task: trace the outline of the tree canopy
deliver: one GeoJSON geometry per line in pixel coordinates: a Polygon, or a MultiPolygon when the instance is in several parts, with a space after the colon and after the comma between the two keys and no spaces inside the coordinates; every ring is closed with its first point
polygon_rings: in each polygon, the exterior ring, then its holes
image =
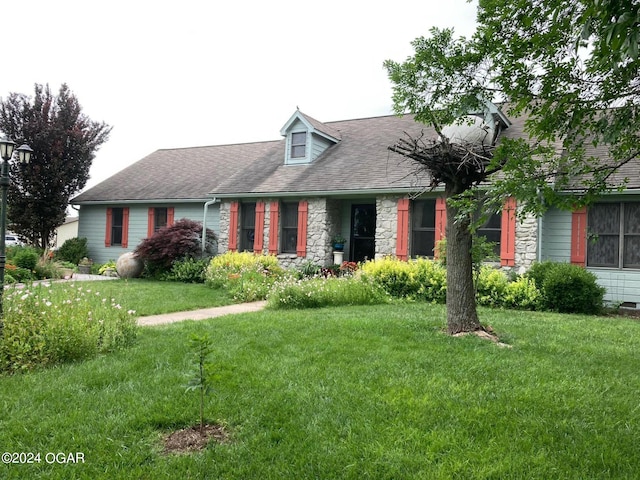
{"type": "Polygon", "coordinates": [[[439,137],[430,141],[407,139],[390,148],[428,168],[433,180],[431,187],[443,185],[447,198],[447,238],[448,286],[455,282],[456,293],[447,297],[449,332],[478,328],[470,277],[471,217],[475,189],[482,185],[491,208],[509,196],[519,200],[519,212],[540,214],[552,204],[565,209],[588,203],[605,191],[625,185],[619,174],[634,161],[637,166],[640,150],[640,77],[638,73],[639,3],[618,0],[479,0],[477,31],[471,38],[456,37],[452,29],[432,29],[429,36],[412,41],[416,53],[403,62],[387,60],[385,66],[393,86],[393,100],[396,113],[412,113],[418,121],[432,125],[439,137]],[[484,112],[488,101],[501,103],[508,116],[525,118],[524,138],[503,138],[493,150],[484,150],[479,158],[471,147],[465,149],[482,161],[469,162],[464,153],[453,159],[458,166],[452,169],[450,141],[442,133],[444,125],[460,122],[466,114],[484,112]],[[433,167],[444,163],[454,175],[444,175],[433,167]]]}
{"type": "Polygon", "coordinates": [[[29,165],[20,165],[13,162],[10,167],[11,183],[8,194],[9,198],[8,219],[12,230],[42,248],[47,248],[57,227],[63,223],[69,199],[84,187],[89,178],[89,171],[97,150],[108,138],[111,128],[103,122],[93,121],[83,113],[79,101],[66,84],[61,86],[57,95],[53,95],[49,87],[36,84],[33,97],[18,93],[12,93],[0,103],[0,130],[18,144],[27,143],[34,151],[29,165]]]}
{"type": "Polygon", "coordinates": [[[456,37],[451,29],[432,29],[429,36],[416,39],[413,43],[415,54],[402,63],[388,60],[385,64],[393,84],[394,107],[397,113],[414,112],[417,120],[437,126],[450,123],[465,113],[482,110],[483,100],[502,102],[509,115],[527,117],[525,129],[529,141],[503,141],[495,153],[493,169],[503,169],[503,176],[492,184],[495,194],[513,195],[527,202],[526,209],[538,213],[546,206],[553,204],[567,208],[581,202],[588,202],[607,189],[621,185],[612,175],[628,163],[636,160],[640,152],[638,133],[640,129],[640,78],[638,70],[638,42],[640,38],[640,7],[638,3],[612,0],[479,0],[477,32],[470,38],[456,37]],[[571,189],[574,196],[565,195],[571,189]]]}

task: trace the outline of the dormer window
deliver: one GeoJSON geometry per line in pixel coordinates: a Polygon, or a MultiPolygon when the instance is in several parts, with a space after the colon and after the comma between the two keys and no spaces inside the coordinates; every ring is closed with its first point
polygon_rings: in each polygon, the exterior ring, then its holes
{"type": "Polygon", "coordinates": [[[286,146],[284,152],[284,161],[285,165],[303,165],[311,163],[333,145],[337,144],[342,139],[339,131],[314,119],[303,114],[298,109],[291,117],[283,127],[280,132],[286,139],[286,146]]]}
{"type": "Polygon", "coordinates": [[[292,159],[297,158],[304,158],[306,155],[306,146],[307,132],[299,132],[297,133],[292,133],[291,138],[291,152],[290,156],[292,159]]]}

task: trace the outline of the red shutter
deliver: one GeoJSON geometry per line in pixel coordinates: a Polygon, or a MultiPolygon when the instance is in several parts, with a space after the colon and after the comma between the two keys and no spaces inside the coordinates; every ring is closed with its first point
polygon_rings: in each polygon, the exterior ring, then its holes
{"type": "Polygon", "coordinates": [[[435,212],[435,225],[434,254],[434,258],[438,257],[437,253],[438,253],[437,245],[439,241],[443,240],[446,236],[446,226],[447,222],[446,207],[446,197],[436,197],[435,212]]]}
{"type": "Polygon", "coordinates": [[[501,266],[515,266],[515,253],[516,211],[516,199],[510,196],[506,201],[503,209],[501,223],[500,255],[501,261],[501,266]]]}
{"type": "Polygon", "coordinates": [[[300,257],[306,257],[307,231],[308,207],[308,201],[300,201],[298,205],[298,220],[297,243],[297,255],[300,257]]]}
{"type": "Polygon", "coordinates": [[[105,243],[105,247],[110,247],[111,245],[111,241],[112,219],[112,208],[107,208],[106,211],[106,222],[105,243]]]}
{"type": "Polygon", "coordinates": [[[148,221],[147,238],[149,238],[154,234],[155,218],[155,208],[151,207],[148,210],[148,221]]]}
{"type": "Polygon", "coordinates": [[[254,246],[254,252],[260,254],[263,252],[264,236],[265,209],[265,202],[257,202],[255,209],[255,223],[254,246]]]}
{"type": "Polygon", "coordinates": [[[170,226],[174,224],[174,218],[175,214],[174,207],[168,207],[167,210],[167,226],[170,226]]]}
{"type": "Polygon", "coordinates": [[[268,246],[269,254],[274,254],[274,255],[278,253],[278,243],[279,221],[279,202],[270,202],[270,214],[269,235],[269,239],[268,246]]]}
{"type": "Polygon", "coordinates": [[[397,236],[396,247],[396,256],[401,260],[407,260],[408,258],[409,223],[409,198],[403,198],[398,200],[397,236]]]}
{"type": "Polygon", "coordinates": [[[129,216],[129,208],[124,206],[123,210],[123,214],[122,237],[122,248],[128,248],[128,238],[129,216]]]}
{"type": "Polygon", "coordinates": [[[229,241],[228,246],[228,250],[233,251],[237,250],[238,232],[238,210],[239,206],[238,202],[231,202],[230,207],[229,231],[228,238],[229,241]]]}
{"type": "Polygon", "coordinates": [[[571,242],[570,263],[585,266],[586,264],[586,247],[587,225],[587,211],[586,207],[582,207],[572,212],[571,235],[571,242]]]}

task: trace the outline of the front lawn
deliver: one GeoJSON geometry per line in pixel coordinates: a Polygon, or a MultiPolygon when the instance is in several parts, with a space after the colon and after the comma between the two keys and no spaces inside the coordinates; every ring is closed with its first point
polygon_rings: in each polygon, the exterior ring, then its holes
{"type": "MultiPolygon", "coordinates": [[[[224,290],[214,290],[202,284],[147,280],[141,279],[117,279],[119,280],[76,282],[79,286],[101,292],[104,296],[116,298],[126,309],[135,310],[137,316],[143,316],[213,307],[234,303],[233,299],[224,290]]],[[[56,288],[58,284],[54,283],[52,288],[56,288]]]]}
{"type": "Polygon", "coordinates": [[[510,311],[481,310],[481,315],[512,348],[503,348],[475,337],[453,338],[441,333],[445,323],[445,307],[415,303],[311,310],[268,311],[141,329],[135,347],[88,361],[28,374],[0,378],[0,443],[4,452],[41,452],[41,464],[0,466],[0,478],[174,479],[179,478],[277,479],[332,478],[375,479],[458,478],[533,479],[636,478],[640,468],[636,439],[640,438],[640,324],[635,320],[510,311]],[[209,420],[226,424],[233,438],[226,445],[211,444],[204,452],[186,455],[163,455],[161,434],[197,423],[197,395],[183,393],[190,370],[187,357],[190,334],[208,332],[218,345],[213,356],[216,376],[205,414],[209,420]],[[83,452],[84,463],[64,465],[44,462],[46,452],[83,452]]]}

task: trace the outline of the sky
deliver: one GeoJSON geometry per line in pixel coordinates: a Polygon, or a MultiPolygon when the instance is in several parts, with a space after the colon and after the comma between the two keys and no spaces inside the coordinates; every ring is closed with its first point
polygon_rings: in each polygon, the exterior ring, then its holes
{"type": "Polygon", "coordinates": [[[48,84],[55,94],[65,82],[78,99],[86,116],[114,127],[107,142],[97,152],[85,190],[159,149],[241,143],[280,139],[280,130],[297,108],[322,122],[392,114],[392,88],[382,63],[387,59],[403,61],[412,54],[411,40],[428,34],[430,27],[454,27],[456,34],[468,36],[474,32],[477,3],[464,0],[399,0],[379,2],[355,0],[296,1],[282,0],[217,1],[213,0],[154,1],[146,0],[19,0],[4,8],[1,33],[10,47],[2,59],[14,58],[13,65],[0,74],[0,97],[5,98],[11,91],[33,96],[34,84],[48,84]]]}

